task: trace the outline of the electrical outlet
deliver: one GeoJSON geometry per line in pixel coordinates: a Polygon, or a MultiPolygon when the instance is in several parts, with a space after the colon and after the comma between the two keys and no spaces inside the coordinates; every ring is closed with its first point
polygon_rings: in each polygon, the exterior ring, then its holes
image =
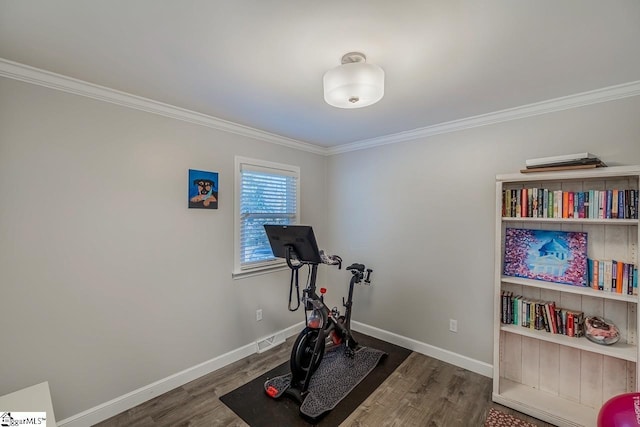
{"type": "Polygon", "coordinates": [[[452,332],[457,333],[457,320],[453,319],[450,319],[449,322],[449,330],[452,332]]]}
{"type": "Polygon", "coordinates": [[[256,321],[261,321],[263,317],[263,314],[262,309],[257,309],[256,312],[256,321]]]}

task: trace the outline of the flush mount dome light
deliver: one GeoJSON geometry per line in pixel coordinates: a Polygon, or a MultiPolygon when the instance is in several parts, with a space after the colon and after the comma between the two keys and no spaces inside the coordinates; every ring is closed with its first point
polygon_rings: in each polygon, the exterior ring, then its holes
{"type": "Polygon", "coordinates": [[[366,63],[366,58],[364,54],[357,52],[346,53],[342,58],[342,65],[327,71],[323,77],[324,95],[325,101],[330,105],[340,108],[359,108],[371,105],[379,101],[384,96],[384,71],[377,65],[366,63]]]}

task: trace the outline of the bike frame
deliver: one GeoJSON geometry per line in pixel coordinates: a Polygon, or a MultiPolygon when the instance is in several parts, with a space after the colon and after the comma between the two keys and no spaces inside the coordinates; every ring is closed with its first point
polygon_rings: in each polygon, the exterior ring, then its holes
{"type": "MultiPolygon", "coordinates": [[[[292,384],[302,383],[301,391],[302,397],[307,392],[310,380],[314,370],[311,368],[316,364],[323,353],[322,348],[325,344],[326,338],[333,331],[336,329],[347,349],[354,350],[358,345],[357,341],[353,338],[350,327],[353,293],[355,284],[360,282],[364,276],[364,266],[360,264],[355,264],[347,268],[352,272],[347,300],[343,300],[343,305],[345,308],[345,319],[342,323],[334,316],[329,308],[324,302],[322,297],[317,294],[316,289],[316,281],[318,264],[314,263],[305,263],[310,265],[311,271],[308,286],[303,291],[303,295],[305,315],[305,324],[308,320],[307,313],[315,309],[322,316],[322,324],[318,331],[318,335],[309,366],[304,379],[300,378],[292,378],[292,384]]],[[[292,270],[301,266],[294,266],[291,261],[293,253],[292,248],[287,248],[287,253],[286,260],[288,265],[292,270]]]]}
{"type": "MultiPolygon", "coordinates": [[[[305,322],[307,317],[306,312],[315,309],[322,315],[322,324],[318,332],[318,336],[310,363],[302,385],[301,391],[302,397],[307,392],[310,380],[314,372],[311,368],[317,363],[320,356],[323,353],[321,347],[326,346],[326,338],[332,331],[337,330],[343,341],[342,343],[348,349],[354,350],[359,345],[353,337],[351,333],[350,324],[353,290],[355,283],[360,282],[357,280],[358,274],[354,274],[350,281],[348,298],[346,302],[342,301],[345,308],[345,321],[342,323],[332,315],[330,310],[321,297],[317,295],[314,281],[312,281],[309,287],[305,291],[308,299],[305,301],[305,322]]],[[[312,265],[312,271],[317,269],[317,265],[312,265]]],[[[292,382],[301,380],[292,377],[292,382]]]]}

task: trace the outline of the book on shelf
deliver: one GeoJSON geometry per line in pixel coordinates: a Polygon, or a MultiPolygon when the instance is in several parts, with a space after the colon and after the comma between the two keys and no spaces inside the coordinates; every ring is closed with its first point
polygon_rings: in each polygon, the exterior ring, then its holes
{"type": "Polygon", "coordinates": [[[511,216],[513,211],[512,204],[516,200],[512,200],[511,196],[513,192],[511,191],[503,191],[503,215],[507,216],[511,216]]]}
{"type": "Polygon", "coordinates": [[[587,272],[588,278],[587,285],[592,288],[594,287],[594,260],[588,257],[587,262],[587,272]]]}
{"type": "MultiPolygon", "coordinates": [[[[629,274],[633,275],[633,269],[631,266],[627,265],[625,266],[627,267],[623,266],[623,272],[622,279],[623,287],[627,289],[627,293],[629,289],[629,274]]],[[[632,284],[631,290],[633,290],[633,286],[632,284]]]]}
{"type": "Polygon", "coordinates": [[[569,336],[576,337],[580,337],[584,336],[584,313],[580,311],[567,311],[568,322],[571,326],[571,331],[566,334],[569,336]]]}
{"type": "Polygon", "coordinates": [[[603,261],[604,267],[603,290],[606,292],[611,292],[612,290],[612,260],[605,260],[603,261]]]}
{"type": "Polygon", "coordinates": [[[546,318],[548,322],[548,326],[547,331],[556,334],[558,333],[557,328],[556,318],[555,311],[555,302],[549,302],[544,305],[545,308],[546,318]]]}
{"type": "Polygon", "coordinates": [[[567,311],[566,318],[566,325],[567,323],[566,330],[566,335],[570,337],[576,336],[575,335],[574,324],[573,317],[572,313],[568,312],[567,311]]]}
{"type": "Polygon", "coordinates": [[[552,192],[551,192],[547,189],[542,189],[543,193],[543,204],[542,217],[547,217],[549,214],[549,210],[551,205],[551,210],[553,205],[552,196],[552,192]]]}
{"type": "Polygon", "coordinates": [[[626,205],[628,208],[628,218],[638,218],[638,191],[636,190],[625,190],[625,194],[628,191],[628,196],[626,205]]]}
{"type": "Polygon", "coordinates": [[[582,192],[584,196],[584,207],[581,218],[589,218],[590,207],[591,205],[590,192],[588,191],[584,191],[586,192],[582,192]]]}
{"type": "Polygon", "coordinates": [[[512,313],[513,311],[512,322],[514,324],[519,324],[521,315],[520,313],[521,309],[521,302],[522,296],[518,295],[514,297],[513,296],[512,313]]]}
{"type": "Polygon", "coordinates": [[[563,310],[560,308],[555,308],[555,314],[557,329],[557,333],[559,334],[566,335],[566,331],[565,324],[563,316],[563,310]]]}
{"type": "Polygon", "coordinates": [[[605,263],[603,260],[599,260],[598,267],[599,267],[598,274],[598,289],[602,291],[604,290],[605,267],[605,263]]]}
{"type": "Polygon", "coordinates": [[[574,211],[574,217],[577,218],[584,218],[585,216],[585,197],[584,192],[577,192],[577,203],[575,204],[574,211]]]}

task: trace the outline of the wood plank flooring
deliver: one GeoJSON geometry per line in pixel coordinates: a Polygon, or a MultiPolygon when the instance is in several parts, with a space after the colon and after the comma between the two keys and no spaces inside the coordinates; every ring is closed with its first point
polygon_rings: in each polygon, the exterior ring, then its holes
{"type": "MultiPolygon", "coordinates": [[[[414,352],[397,368],[377,390],[372,393],[340,426],[381,426],[460,427],[483,426],[489,408],[494,407],[515,415],[538,426],[548,427],[552,425],[491,402],[492,383],[491,379],[424,355],[414,352]]],[[[219,397],[246,383],[288,360],[293,338],[278,347],[261,354],[255,354],[175,389],[100,423],[95,427],[176,427],[243,426],[248,425],[220,401],[219,397]]]]}

